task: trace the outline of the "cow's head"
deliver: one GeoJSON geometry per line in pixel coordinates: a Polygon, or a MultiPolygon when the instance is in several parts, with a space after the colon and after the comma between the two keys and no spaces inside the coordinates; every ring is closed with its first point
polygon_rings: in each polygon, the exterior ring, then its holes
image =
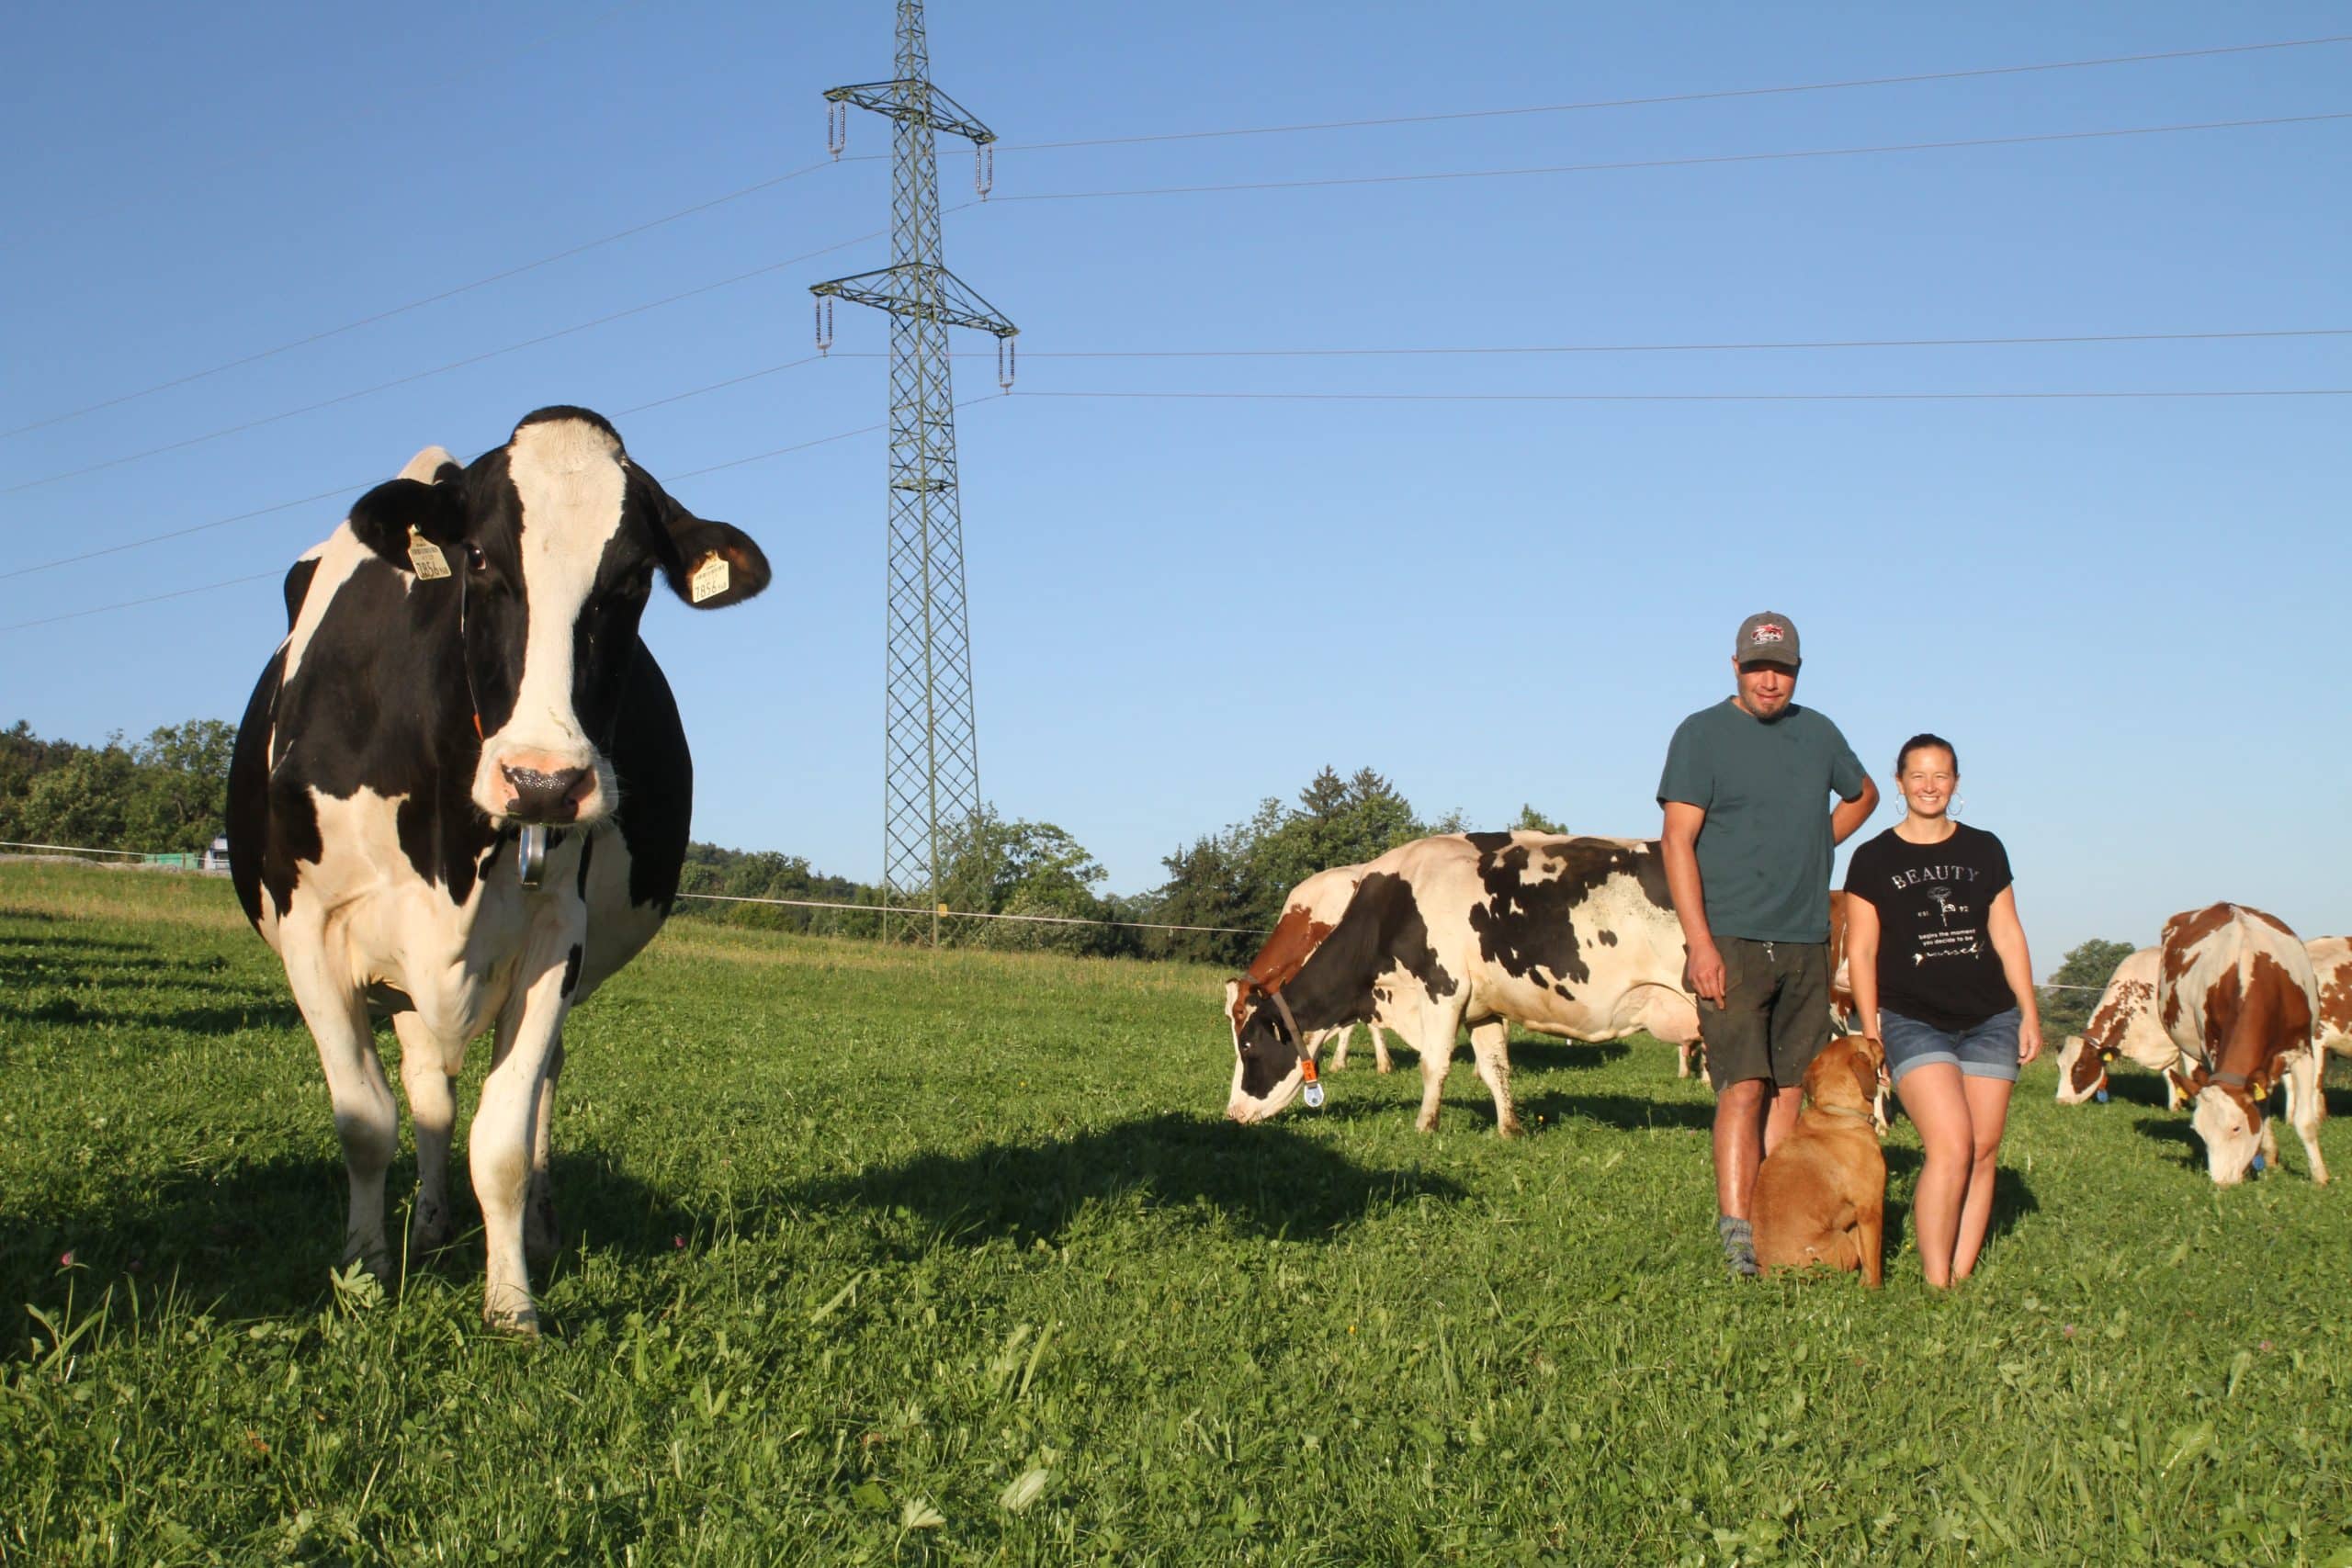
{"type": "Polygon", "coordinates": [[[1245,978],[1228,981],[1225,988],[1226,1010],[1233,1034],[1236,1060],[1227,1114],[1236,1122],[1250,1122],[1266,1120],[1282,1111],[1299,1094],[1304,1083],[1304,1048],[1291,1020],[1268,992],[1260,991],[1245,978]]]}
{"type": "Polygon", "coordinates": [[[2088,1100],[2108,1083],[2108,1067],[2115,1054],[2111,1047],[2095,1047],[2082,1035],[2066,1036],[2057,1055],[2058,1081],[2055,1098],[2060,1104],[2078,1104],[2088,1100]]]}
{"type": "Polygon", "coordinates": [[[611,814],[618,791],[608,752],[642,614],[657,572],[681,599],[698,610],[723,607],[759,593],[771,579],[764,554],[738,528],[693,516],[627,456],[617,432],[600,416],[581,408],[551,407],[526,416],[507,443],[463,468],[446,464],[430,482],[402,477],[368,492],[352,511],[351,528],[367,546],[404,572],[414,572],[418,543],[440,556],[454,581],[416,576],[410,592],[462,595],[462,666],[448,672],[470,690],[443,694],[469,703],[482,739],[469,795],[494,823],[589,824],[611,814]]]}
{"type": "Polygon", "coordinates": [[[2165,1073],[2177,1097],[2193,1104],[2191,1125],[2205,1145],[2210,1175],[2217,1186],[2238,1185],[2250,1172],[2255,1156],[2260,1151],[2269,1084],[2259,1076],[2241,1083],[2236,1073],[2213,1075],[2201,1064],[2185,1062],[2165,1073]]]}

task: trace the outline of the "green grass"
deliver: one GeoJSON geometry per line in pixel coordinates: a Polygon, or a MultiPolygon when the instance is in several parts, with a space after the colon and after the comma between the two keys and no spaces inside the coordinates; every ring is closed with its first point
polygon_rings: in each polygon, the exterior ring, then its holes
{"type": "MultiPolygon", "coordinates": [[[[1526,1141],[1503,1145],[1464,1053],[1435,1135],[1412,1132],[1418,1075],[1334,1074],[1329,1108],[1245,1129],[1221,1121],[1230,1058],[1212,972],[1018,956],[906,953],[698,924],[673,931],[573,1020],[556,1132],[566,1252],[541,1280],[548,1337],[529,1344],[482,1332],[478,1234],[384,1297],[331,1282],[344,1186],[319,1069],[275,964],[220,882],[18,864],[0,868],[0,1298],[14,1324],[0,1352],[0,1562],[2352,1562],[2352,1318],[2344,1310],[2352,1194],[2311,1187],[2290,1135],[2285,1173],[2218,1193],[2150,1077],[2120,1077],[2112,1105],[2057,1108],[2047,1066],[2027,1073],[1982,1276],[1948,1298],[1928,1295],[1906,1250],[1875,1295],[1847,1276],[1734,1286],[1716,1257],[1703,1087],[1676,1082],[1665,1046],[1516,1046],[1526,1141]]],[[[1901,1123],[1887,1145],[1898,1211],[1918,1171],[1917,1136],[1901,1123]]]]}

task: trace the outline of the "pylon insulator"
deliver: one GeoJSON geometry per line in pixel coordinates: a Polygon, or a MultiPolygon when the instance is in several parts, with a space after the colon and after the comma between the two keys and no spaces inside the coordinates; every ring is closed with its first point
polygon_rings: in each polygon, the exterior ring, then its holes
{"type": "Polygon", "coordinates": [[[832,301],[830,297],[819,297],[815,301],[815,343],[820,355],[828,355],[833,341],[833,322],[832,301]]]}
{"type": "Polygon", "coordinates": [[[1013,389],[1016,368],[1016,357],[1015,340],[1009,336],[1000,336],[998,340],[998,376],[1001,390],[1008,393],[1013,389]]]}
{"type": "Polygon", "coordinates": [[[842,155],[846,145],[847,103],[840,101],[832,101],[828,103],[827,117],[827,142],[831,157],[838,161],[842,155]]]}
{"type": "Polygon", "coordinates": [[[991,144],[981,144],[975,147],[975,187],[977,197],[986,200],[993,187],[993,156],[991,144]]]}

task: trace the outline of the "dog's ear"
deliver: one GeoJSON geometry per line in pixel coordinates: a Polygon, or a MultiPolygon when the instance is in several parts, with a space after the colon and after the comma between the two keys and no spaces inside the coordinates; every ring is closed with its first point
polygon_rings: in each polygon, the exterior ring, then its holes
{"type": "Polygon", "coordinates": [[[1879,1088],[1879,1072],[1883,1058],[1877,1041],[1868,1036],[1850,1035],[1847,1037],[1849,1059],[1861,1103],[1866,1106],[1874,1105],[1879,1088]]]}

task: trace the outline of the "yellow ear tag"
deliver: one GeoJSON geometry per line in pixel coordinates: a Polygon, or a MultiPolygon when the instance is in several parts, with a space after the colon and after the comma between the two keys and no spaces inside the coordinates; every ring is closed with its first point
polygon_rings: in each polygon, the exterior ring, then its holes
{"type": "Polygon", "coordinates": [[[699,604],[727,592],[732,580],[728,559],[714,551],[696,568],[690,581],[690,595],[693,603],[699,604]]]}
{"type": "Polygon", "coordinates": [[[446,558],[439,547],[419,535],[413,526],[409,532],[408,555],[415,576],[422,580],[436,580],[449,577],[452,573],[446,558]]]}

